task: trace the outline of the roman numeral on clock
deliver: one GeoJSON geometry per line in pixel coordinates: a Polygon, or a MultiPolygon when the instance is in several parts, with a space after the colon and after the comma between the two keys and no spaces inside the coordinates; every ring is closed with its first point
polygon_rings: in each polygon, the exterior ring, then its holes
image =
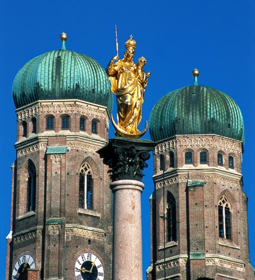
{"type": "Polygon", "coordinates": [[[78,268],[76,267],[75,267],[75,271],[78,272],[82,271],[78,268]]]}

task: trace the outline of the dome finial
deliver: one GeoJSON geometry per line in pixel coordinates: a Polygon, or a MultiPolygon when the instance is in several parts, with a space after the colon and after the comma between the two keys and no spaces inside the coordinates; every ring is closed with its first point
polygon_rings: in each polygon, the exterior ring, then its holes
{"type": "Polygon", "coordinates": [[[192,75],[195,79],[194,85],[198,85],[197,78],[198,77],[200,73],[198,69],[195,68],[192,72],[192,75]]]}
{"type": "Polygon", "coordinates": [[[68,37],[66,33],[65,32],[61,33],[60,38],[60,39],[62,42],[62,46],[61,50],[66,50],[65,43],[66,40],[67,42],[68,37]]]}

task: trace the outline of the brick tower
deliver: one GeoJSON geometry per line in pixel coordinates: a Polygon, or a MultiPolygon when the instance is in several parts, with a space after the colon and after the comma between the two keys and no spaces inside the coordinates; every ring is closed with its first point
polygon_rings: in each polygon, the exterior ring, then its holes
{"type": "MultiPolygon", "coordinates": [[[[247,222],[247,197],[243,190],[241,165],[243,149],[244,131],[242,115],[238,106],[229,96],[222,92],[208,87],[198,85],[196,80],[194,86],[185,87],[174,91],[166,95],[155,105],[150,117],[150,131],[151,137],[157,144],[154,150],[154,191],[151,197],[151,229],[152,233],[151,244],[152,251],[151,264],[147,271],[148,279],[152,280],[161,279],[254,279],[254,273],[250,265],[247,222]]],[[[197,71],[193,74],[197,78],[197,71]]]]}
{"type": "Polygon", "coordinates": [[[62,48],[57,51],[52,51],[37,57],[28,62],[18,73],[13,83],[13,94],[17,116],[17,141],[15,145],[17,157],[13,166],[12,203],[12,228],[8,237],[9,243],[7,257],[7,271],[6,280],[15,279],[96,279],[100,280],[111,279],[112,267],[112,212],[111,191],[109,187],[108,170],[96,152],[108,142],[109,117],[112,107],[112,97],[107,75],[101,66],[93,58],[65,49],[66,34],[61,34],[62,48]]]}

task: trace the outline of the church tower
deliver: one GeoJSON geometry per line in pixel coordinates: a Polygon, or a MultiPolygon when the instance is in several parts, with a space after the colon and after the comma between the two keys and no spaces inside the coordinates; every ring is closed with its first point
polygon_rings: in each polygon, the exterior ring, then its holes
{"type": "Polygon", "coordinates": [[[244,192],[241,167],[244,136],[244,126],[241,112],[238,106],[231,97],[218,90],[197,84],[198,70],[194,70],[195,84],[171,92],[158,101],[152,111],[149,124],[151,139],[157,143],[154,150],[154,190],[150,199],[151,207],[151,246],[152,250],[150,267],[147,269],[148,279],[152,280],[161,279],[185,279],[189,280],[202,279],[254,279],[254,273],[250,265],[247,222],[247,197],[244,192]]]}
{"type": "Polygon", "coordinates": [[[66,279],[96,279],[100,280],[112,278],[112,196],[109,186],[108,168],[103,163],[96,151],[103,147],[108,142],[109,115],[112,109],[112,95],[108,78],[103,68],[91,57],[72,51],[66,50],[65,43],[67,35],[61,33],[62,49],[43,54],[33,59],[23,66],[16,76],[13,85],[13,96],[16,108],[17,120],[17,141],[15,145],[17,156],[13,165],[12,202],[12,226],[8,244],[6,280],[15,279],[66,279]]]}

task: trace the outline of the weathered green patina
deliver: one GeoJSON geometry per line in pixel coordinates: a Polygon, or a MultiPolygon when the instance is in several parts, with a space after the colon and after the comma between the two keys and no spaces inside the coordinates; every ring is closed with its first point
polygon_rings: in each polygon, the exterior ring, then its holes
{"type": "Polygon", "coordinates": [[[90,57],[73,51],[66,50],[63,46],[61,50],[51,51],[34,58],[25,64],[18,73],[15,78],[13,85],[13,97],[16,108],[18,108],[38,100],[73,99],[77,99],[105,106],[108,108],[109,112],[111,112],[113,104],[113,99],[107,74],[100,64],[90,57]]]}
{"type": "Polygon", "coordinates": [[[205,253],[203,252],[190,252],[190,259],[193,260],[201,260],[205,259],[205,253]]]}
{"type": "Polygon", "coordinates": [[[46,154],[66,154],[67,150],[67,147],[65,146],[55,146],[51,147],[47,147],[46,152],[46,154]]]}
{"type": "Polygon", "coordinates": [[[60,218],[51,218],[46,220],[46,225],[54,225],[61,224],[65,224],[65,220],[60,218]]]}
{"type": "Polygon", "coordinates": [[[187,186],[190,187],[203,187],[205,183],[205,181],[203,180],[188,180],[187,182],[187,186]]]}
{"type": "Polygon", "coordinates": [[[175,135],[192,134],[217,134],[239,140],[244,141],[244,126],[242,114],[238,106],[233,99],[221,91],[204,86],[193,85],[181,88],[171,92],[159,100],[153,109],[150,116],[149,125],[151,139],[154,141],[159,141],[175,135]]]}

